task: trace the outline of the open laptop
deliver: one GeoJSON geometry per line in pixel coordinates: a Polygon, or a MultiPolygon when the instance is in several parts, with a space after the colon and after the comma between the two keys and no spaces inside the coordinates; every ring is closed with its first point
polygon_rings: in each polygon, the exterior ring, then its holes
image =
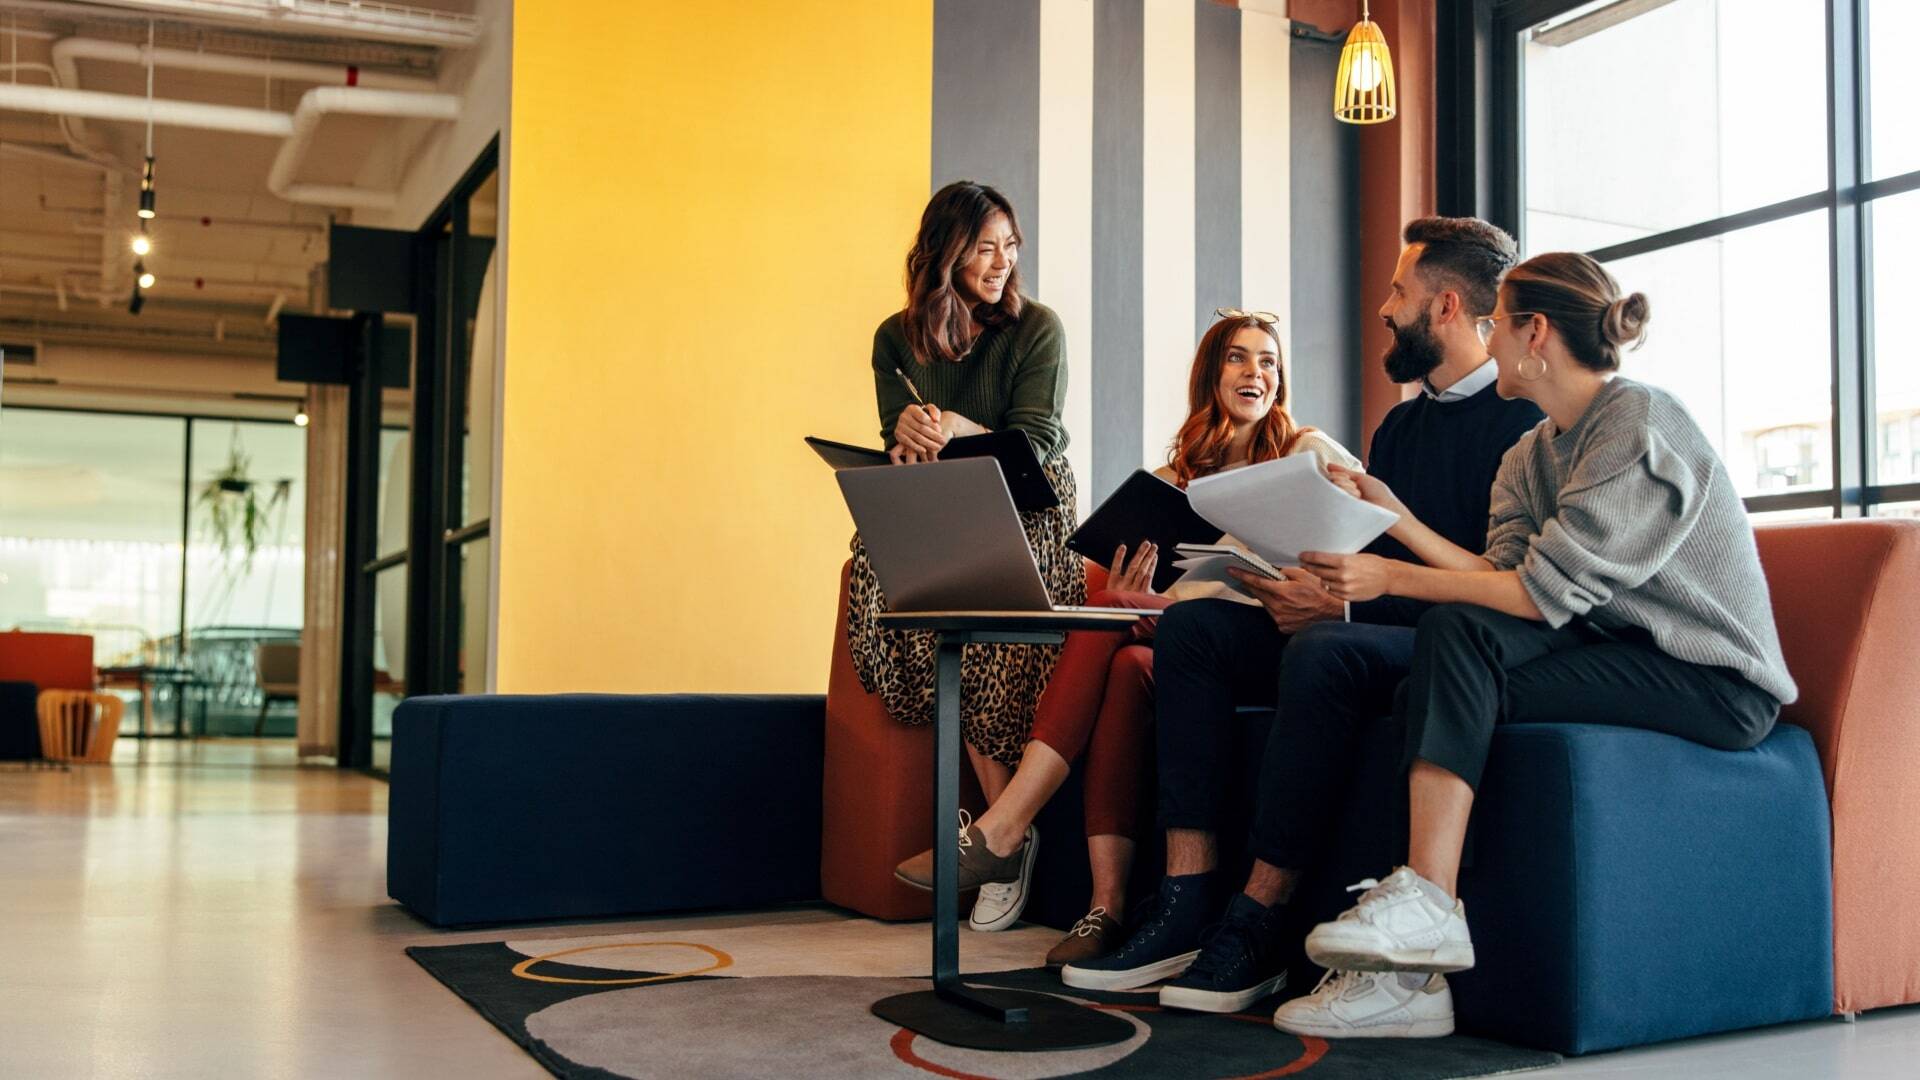
{"type": "Polygon", "coordinates": [[[1143,614],[1134,609],[1052,605],[997,460],[988,457],[922,464],[838,470],[835,475],[864,543],[881,588],[893,612],[988,611],[1143,614]]]}

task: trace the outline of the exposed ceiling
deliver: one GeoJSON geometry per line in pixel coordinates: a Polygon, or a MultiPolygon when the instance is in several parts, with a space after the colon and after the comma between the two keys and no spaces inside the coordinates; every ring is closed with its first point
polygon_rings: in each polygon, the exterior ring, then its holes
{"type": "MultiPolygon", "coordinates": [[[[269,189],[268,176],[285,138],[167,125],[153,127],[158,216],[148,225],[152,248],[142,261],[156,279],[138,316],[130,313],[140,171],[147,135],[143,121],[71,117],[0,107],[0,342],[96,346],[265,358],[273,356],[273,315],[320,308],[328,220],[352,220],[348,207],[283,200],[269,189]]],[[[340,85],[377,83],[382,75],[410,77],[389,84],[431,88],[446,53],[442,47],[404,43],[402,31],[341,24],[318,34],[302,23],[261,31],[234,26],[237,11],[276,7],[325,13],[359,7],[325,0],[152,0],[105,4],[0,0],[0,84],[47,86],[145,98],[149,73],[138,58],[67,58],[73,85],[63,79],[55,44],[70,39],[146,46],[150,26],[156,47],[213,56],[331,65],[340,85]]],[[[300,184],[393,191],[427,123],[336,113],[320,118],[297,170],[300,184]]],[[[320,79],[202,71],[155,65],[152,96],[158,101],[212,104],[291,115],[320,79]]],[[[471,28],[474,0],[414,0],[408,5],[366,5],[390,15],[471,28]]]]}

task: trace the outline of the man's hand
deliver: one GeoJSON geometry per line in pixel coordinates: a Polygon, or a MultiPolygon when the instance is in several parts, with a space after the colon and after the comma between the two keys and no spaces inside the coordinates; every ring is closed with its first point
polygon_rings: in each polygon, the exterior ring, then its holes
{"type": "Polygon", "coordinates": [[[1231,567],[1228,572],[1265,608],[1279,630],[1284,633],[1293,634],[1316,622],[1341,619],[1344,613],[1344,603],[1328,591],[1314,575],[1296,568],[1282,568],[1285,581],[1276,581],[1259,574],[1231,567]]]}

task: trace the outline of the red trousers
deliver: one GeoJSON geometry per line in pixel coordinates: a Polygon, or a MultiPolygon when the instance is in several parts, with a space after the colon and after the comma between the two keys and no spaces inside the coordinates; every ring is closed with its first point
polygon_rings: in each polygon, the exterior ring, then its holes
{"type": "MultiPolygon", "coordinates": [[[[1154,716],[1152,646],[1155,618],[1145,616],[1126,631],[1070,631],[1045,691],[1038,702],[1030,739],[1044,743],[1071,764],[1084,753],[1085,832],[1088,836],[1115,835],[1135,838],[1139,792],[1151,778],[1146,775],[1154,716]]],[[[1158,612],[1174,601],[1154,594],[1103,591],[1088,596],[1089,606],[1136,608],[1158,612]]]]}

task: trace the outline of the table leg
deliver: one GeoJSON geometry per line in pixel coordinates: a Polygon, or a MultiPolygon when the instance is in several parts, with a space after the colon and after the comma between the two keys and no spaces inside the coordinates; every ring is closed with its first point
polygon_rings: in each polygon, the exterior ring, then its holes
{"type": "Polygon", "coordinates": [[[964,645],[942,636],[938,649],[936,675],[936,739],[933,811],[934,894],[932,968],[935,993],[939,998],[963,1006],[1004,1023],[1024,1023],[1028,1017],[1025,1007],[1003,1008],[989,1003],[968,992],[958,974],[958,895],[953,883],[957,880],[957,845],[953,839],[958,821],[958,777],[961,766],[961,664],[964,645]]]}
{"type": "Polygon", "coordinates": [[[875,1003],[871,1011],[893,1024],[951,1045],[988,1050],[1051,1050],[1108,1045],[1132,1037],[1131,1023],[1053,995],[1019,990],[968,987],[958,973],[957,845],[954,840],[958,809],[958,777],[961,764],[961,662],[964,643],[942,634],[937,645],[933,821],[933,903],[932,990],[895,995],[875,1003]]]}
{"type": "Polygon", "coordinates": [[[137,680],[138,691],[140,695],[140,736],[143,740],[150,737],[150,730],[154,716],[153,705],[150,684],[143,672],[137,680]]]}

